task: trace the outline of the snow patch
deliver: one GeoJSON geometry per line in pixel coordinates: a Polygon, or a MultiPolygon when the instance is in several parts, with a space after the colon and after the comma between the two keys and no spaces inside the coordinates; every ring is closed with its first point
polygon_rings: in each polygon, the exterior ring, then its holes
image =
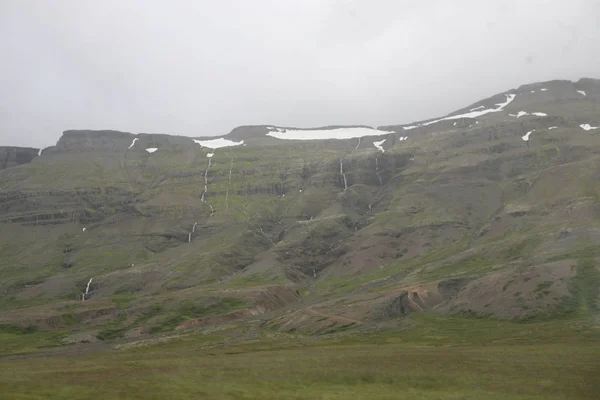
{"type": "Polygon", "coordinates": [[[549,127],[548,130],[551,130],[559,128],[556,126],[551,126],[553,127],[549,127]]]}
{"type": "Polygon", "coordinates": [[[400,141],[404,141],[408,140],[408,136],[404,136],[406,137],[399,137],[399,139],[400,141]]]}
{"type": "Polygon", "coordinates": [[[547,114],[546,113],[538,112],[529,113],[524,111],[520,111],[516,114],[509,114],[509,116],[518,118],[529,115],[541,117],[547,116],[547,114]]]}
{"type": "Polygon", "coordinates": [[[543,92],[545,92],[549,90],[547,88],[543,88],[539,90],[543,92]]]}
{"type": "Polygon", "coordinates": [[[475,111],[485,108],[482,104],[481,106],[476,107],[472,109],[469,110],[471,111],[475,111]]]}
{"type": "Polygon", "coordinates": [[[600,127],[596,127],[589,125],[591,124],[581,124],[580,127],[586,131],[594,130],[599,128],[600,127]]]}
{"type": "Polygon", "coordinates": [[[40,148],[38,152],[38,156],[41,156],[44,149],[42,148],[40,148]]]}
{"type": "Polygon", "coordinates": [[[411,130],[419,127],[421,125],[411,125],[413,126],[409,126],[403,127],[403,130],[411,130]]]}
{"type": "Polygon", "coordinates": [[[145,150],[149,153],[153,153],[157,151],[159,149],[157,148],[148,148],[145,150]]]}
{"type": "Polygon", "coordinates": [[[386,139],[385,139],[381,141],[377,141],[373,142],[373,145],[379,150],[383,153],[384,152],[385,152],[384,148],[382,146],[386,139]]]}
{"type": "Polygon", "coordinates": [[[529,141],[529,138],[531,134],[532,133],[536,130],[533,130],[528,132],[527,131],[526,135],[522,136],[522,140],[525,141],[529,141]]]}
{"type": "Polygon", "coordinates": [[[523,116],[529,115],[530,114],[524,111],[520,111],[516,114],[509,114],[509,116],[519,118],[523,116]]]}
{"type": "Polygon", "coordinates": [[[357,127],[353,128],[320,129],[302,130],[288,129],[283,132],[281,130],[271,131],[265,135],[276,138],[286,140],[313,140],[336,139],[340,140],[358,138],[369,136],[380,136],[393,133],[393,131],[384,131],[372,128],[357,127]]]}
{"type": "Polygon", "coordinates": [[[464,118],[474,118],[482,116],[487,114],[501,111],[516,98],[516,94],[506,94],[506,101],[502,103],[495,104],[496,108],[480,110],[481,111],[473,111],[464,114],[454,115],[431,121],[422,124],[422,126],[426,126],[445,120],[450,120],[464,118]]]}
{"type": "Polygon", "coordinates": [[[87,228],[84,227],[82,230],[82,232],[86,232],[87,228]]]}
{"type": "Polygon", "coordinates": [[[212,158],[214,155],[214,153],[207,153],[207,158],[212,158]]]}
{"type": "Polygon", "coordinates": [[[535,90],[531,90],[531,93],[535,93],[535,90]]]}
{"type": "Polygon", "coordinates": [[[215,149],[226,147],[238,146],[243,144],[245,141],[236,142],[222,138],[207,140],[199,140],[193,139],[194,142],[204,147],[215,149]]]}
{"type": "Polygon", "coordinates": [[[129,149],[133,148],[133,147],[138,140],[140,139],[136,137],[137,138],[134,138],[132,142],[128,148],[129,149]]]}
{"type": "Polygon", "coordinates": [[[586,96],[586,92],[582,90],[577,90],[578,93],[584,96],[586,96]]]}

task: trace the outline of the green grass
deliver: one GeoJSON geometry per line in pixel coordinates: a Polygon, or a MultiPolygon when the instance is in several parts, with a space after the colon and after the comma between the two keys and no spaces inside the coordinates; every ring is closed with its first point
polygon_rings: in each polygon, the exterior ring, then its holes
{"type": "Polygon", "coordinates": [[[22,327],[4,324],[0,325],[0,355],[35,353],[42,349],[49,347],[59,346],[63,334],[59,332],[53,332],[43,331],[34,326],[22,327]]]}
{"type": "MultiPolygon", "coordinates": [[[[598,300],[600,296],[600,272],[596,266],[596,259],[581,258],[576,266],[576,271],[575,276],[571,278],[568,284],[570,296],[565,296],[559,304],[552,310],[545,313],[533,315],[527,318],[528,321],[548,321],[566,318],[580,317],[583,318],[596,316],[600,308],[598,300]]],[[[545,290],[553,284],[548,281],[538,284],[535,291],[540,295],[546,293],[545,290]]]]}
{"type": "Polygon", "coordinates": [[[541,292],[549,288],[553,285],[553,282],[551,281],[546,281],[542,283],[541,283],[536,286],[535,292],[541,292]]]}
{"type": "Polygon", "coordinates": [[[13,310],[41,305],[47,303],[47,300],[33,298],[21,299],[17,298],[14,296],[0,296],[0,311],[13,310]]]}
{"type": "Polygon", "coordinates": [[[240,308],[246,304],[245,300],[229,297],[223,297],[216,303],[206,306],[198,306],[194,304],[185,304],[172,313],[158,325],[155,326],[150,329],[150,333],[154,333],[170,331],[186,320],[190,320],[205,317],[219,315],[228,313],[240,308]]]}
{"type": "Polygon", "coordinates": [[[22,327],[12,325],[4,324],[0,324],[0,333],[10,334],[17,335],[23,335],[30,334],[34,333],[38,331],[38,328],[36,326],[32,326],[22,327]]]}
{"type": "Polygon", "coordinates": [[[480,255],[476,255],[467,259],[458,261],[453,263],[446,264],[438,268],[432,269],[425,269],[419,272],[419,276],[425,280],[428,281],[439,279],[459,277],[474,274],[486,270],[486,269],[498,262],[492,258],[487,258],[480,255]]]}
{"type": "Polygon", "coordinates": [[[520,323],[500,322],[484,318],[441,317],[433,313],[411,316],[410,329],[377,334],[344,336],[340,339],[307,340],[283,335],[275,338],[226,346],[219,338],[198,334],[163,344],[122,351],[84,356],[46,358],[42,364],[37,358],[5,361],[0,360],[0,387],[5,398],[18,399],[87,399],[93,397],[108,399],[333,399],[405,399],[434,400],[454,399],[501,400],[556,400],[595,399],[600,389],[600,383],[597,378],[600,343],[600,335],[583,320],[576,319],[543,323],[520,323]]]}
{"type": "Polygon", "coordinates": [[[560,261],[564,260],[573,259],[591,259],[596,257],[600,257],[600,246],[596,245],[582,245],[584,246],[577,247],[569,251],[553,256],[548,259],[548,262],[560,261]]]}
{"type": "Polygon", "coordinates": [[[396,275],[411,272],[415,269],[437,261],[442,260],[450,256],[458,253],[466,248],[468,240],[464,239],[450,245],[446,246],[406,261],[401,260],[376,271],[370,272],[363,272],[350,276],[338,278],[331,278],[317,285],[318,290],[330,296],[338,295],[358,289],[361,286],[377,280],[385,279],[396,275]]]}
{"type": "Polygon", "coordinates": [[[133,325],[133,327],[139,326],[143,324],[154,317],[160,315],[164,310],[163,306],[159,304],[154,304],[151,306],[146,310],[136,319],[132,325],[133,325]]]}
{"type": "Polygon", "coordinates": [[[116,318],[107,324],[96,336],[99,340],[111,340],[119,338],[123,336],[126,332],[128,328],[122,324],[126,321],[126,316],[125,312],[119,312],[116,318]]]}
{"type": "Polygon", "coordinates": [[[103,340],[104,341],[108,340],[112,340],[120,338],[124,336],[127,330],[127,328],[114,328],[110,327],[112,328],[107,328],[100,331],[96,336],[99,340],[103,340]]]}
{"type": "Polygon", "coordinates": [[[137,296],[130,294],[118,294],[112,296],[112,299],[119,309],[124,309],[128,307],[129,303],[135,300],[137,296]]]}
{"type": "Polygon", "coordinates": [[[270,285],[285,284],[290,282],[282,276],[274,275],[268,272],[256,273],[251,275],[247,275],[241,276],[239,275],[224,283],[225,286],[229,288],[244,288],[260,286],[266,285],[270,285]]]}
{"type": "Polygon", "coordinates": [[[520,240],[515,243],[507,243],[502,246],[496,244],[496,247],[485,247],[487,255],[483,253],[476,254],[466,259],[451,263],[445,264],[440,267],[433,269],[423,269],[418,275],[425,281],[474,275],[483,272],[489,271],[491,267],[505,265],[512,261],[529,256],[533,253],[536,247],[540,244],[541,239],[533,237],[520,240]]]}
{"type": "Polygon", "coordinates": [[[104,341],[118,339],[124,336],[128,330],[142,325],[152,318],[161,314],[164,310],[163,306],[159,304],[153,304],[147,309],[132,323],[127,325],[123,324],[126,318],[125,313],[119,313],[117,318],[109,323],[109,324],[96,335],[97,338],[104,341]]]}
{"type": "Polygon", "coordinates": [[[578,262],[576,269],[576,275],[572,280],[570,290],[573,293],[575,302],[579,308],[588,312],[588,313],[597,312],[599,308],[598,304],[598,300],[600,293],[600,272],[596,266],[597,262],[593,259],[583,259],[578,262]]]}

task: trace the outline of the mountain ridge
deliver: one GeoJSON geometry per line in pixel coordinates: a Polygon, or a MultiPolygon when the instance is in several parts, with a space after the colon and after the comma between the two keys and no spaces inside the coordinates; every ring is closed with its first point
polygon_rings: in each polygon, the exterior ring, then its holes
{"type": "MultiPolygon", "coordinates": [[[[159,143],[168,137],[172,137],[177,142],[189,142],[185,139],[211,140],[221,138],[239,140],[268,132],[268,127],[298,130],[324,130],[328,129],[362,127],[381,130],[394,129],[398,132],[404,127],[416,124],[421,124],[436,120],[436,117],[402,124],[382,125],[375,127],[364,125],[331,125],[320,127],[313,127],[303,128],[278,126],[270,124],[250,125],[243,125],[233,128],[228,134],[209,136],[183,136],[168,134],[136,133],[114,130],[105,130],[101,129],[93,130],[80,129],[76,130],[66,130],[58,140],[56,145],[45,148],[35,148],[39,150],[47,149],[51,151],[55,148],[65,144],[69,138],[73,139],[77,136],[85,135],[88,141],[91,133],[95,137],[116,135],[129,140],[139,136],[155,139],[159,138],[159,143]]],[[[525,94],[537,91],[537,97],[542,93],[549,99],[580,99],[583,91],[587,99],[595,99],[600,96],[600,79],[586,78],[581,78],[577,81],[563,80],[554,80],[521,85],[478,101],[468,106],[449,113],[446,118],[465,113],[481,106],[488,107],[503,100],[503,96],[510,93],[525,94]],[[560,95],[554,97],[546,90],[540,93],[540,89],[549,89],[545,86],[553,87],[560,95]]],[[[31,149],[31,147],[15,146],[4,146],[7,147],[25,149],[31,149]]]]}
{"type": "Polygon", "coordinates": [[[596,316],[600,274],[598,267],[600,186],[594,176],[600,176],[600,120],[600,80],[584,79],[577,82],[555,81],[530,84],[495,95],[440,118],[382,127],[336,125],[307,129],[261,125],[236,127],[228,135],[192,138],[174,135],[82,130],[67,131],[38,157],[36,148],[26,151],[29,161],[0,170],[0,239],[4,244],[0,252],[0,324],[55,331],[64,343],[115,339],[134,340],[167,332],[181,332],[234,323],[241,327],[257,318],[265,329],[314,335],[338,329],[350,330],[399,321],[414,312],[430,311],[444,314],[469,313],[503,319],[552,318],[574,311],[596,316]],[[311,141],[310,130],[328,138],[311,141]]]}

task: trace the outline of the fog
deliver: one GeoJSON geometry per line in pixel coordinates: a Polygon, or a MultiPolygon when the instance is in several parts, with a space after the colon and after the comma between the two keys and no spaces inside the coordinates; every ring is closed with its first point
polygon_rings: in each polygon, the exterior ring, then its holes
{"type": "Polygon", "coordinates": [[[0,1],[0,145],[43,147],[55,144],[64,129],[114,129],[123,131],[201,136],[221,135],[240,125],[263,124],[303,127],[343,124],[383,125],[405,123],[442,115],[480,99],[534,81],[600,76],[600,3],[594,0],[534,0],[522,1],[442,0],[418,1],[378,0],[252,0],[192,1],[4,0],[0,1]]]}

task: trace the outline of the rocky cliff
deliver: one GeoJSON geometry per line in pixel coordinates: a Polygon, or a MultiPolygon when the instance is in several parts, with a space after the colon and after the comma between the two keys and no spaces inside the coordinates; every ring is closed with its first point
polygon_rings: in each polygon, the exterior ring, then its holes
{"type": "Polygon", "coordinates": [[[39,150],[34,148],[14,147],[0,147],[0,169],[4,169],[28,163],[38,156],[39,150]]]}

